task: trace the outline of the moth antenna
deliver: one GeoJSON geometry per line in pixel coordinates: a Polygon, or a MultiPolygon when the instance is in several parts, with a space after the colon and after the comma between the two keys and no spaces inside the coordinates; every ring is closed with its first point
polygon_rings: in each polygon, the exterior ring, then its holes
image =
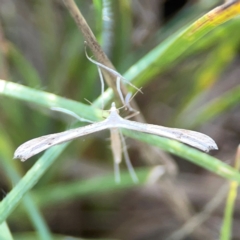
{"type": "Polygon", "coordinates": [[[121,80],[131,86],[139,92],[144,93],[141,90],[141,88],[137,88],[135,85],[130,82],[119,73],[115,70],[108,67],[94,60],[90,57],[88,56],[86,46],[88,45],[85,45],[85,54],[88,60],[100,67],[110,72],[114,75],[118,77],[120,77],[120,79],[123,79],[121,80]]]}
{"type": "Polygon", "coordinates": [[[121,78],[119,77],[117,77],[116,84],[118,93],[123,104],[125,105],[124,99],[121,89],[120,82],[121,78]]]}
{"type": "MultiPolygon", "coordinates": [[[[97,66],[98,72],[100,77],[101,87],[101,97],[103,95],[104,91],[104,83],[103,76],[101,70],[99,66],[97,66]]],[[[102,98],[102,111],[104,108],[104,102],[102,98]]]]}

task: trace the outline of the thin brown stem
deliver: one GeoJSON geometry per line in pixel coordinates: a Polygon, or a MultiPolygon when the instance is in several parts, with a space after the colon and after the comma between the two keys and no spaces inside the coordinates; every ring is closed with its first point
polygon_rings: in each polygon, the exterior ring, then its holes
{"type": "MultiPolygon", "coordinates": [[[[97,60],[99,62],[109,68],[114,69],[115,69],[113,65],[106,55],[97,41],[92,31],[88,25],[85,19],[78,8],[74,1],[75,0],[63,0],[64,3],[73,17],[78,27],[82,33],[87,43],[87,44],[93,53],[97,60]]],[[[103,72],[104,78],[109,87],[111,87],[115,93],[115,96],[118,96],[115,82],[116,76],[115,76],[109,72],[103,69],[103,72]]],[[[121,89],[123,93],[124,97],[127,93],[127,90],[125,86],[121,83],[121,89]]]]}

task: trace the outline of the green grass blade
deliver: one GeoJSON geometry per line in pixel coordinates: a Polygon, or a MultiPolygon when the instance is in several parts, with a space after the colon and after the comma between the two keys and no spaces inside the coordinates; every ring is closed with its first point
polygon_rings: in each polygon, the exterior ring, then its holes
{"type": "MultiPolygon", "coordinates": [[[[89,238],[85,239],[77,237],[70,236],[61,234],[53,234],[53,240],[118,240],[116,239],[112,239],[106,238],[107,239],[100,238],[102,239],[97,238],[99,239],[95,239],[89,238]]],[[[37,235],[36,233],[30,232],[23,232],[25,233],[20,233],[14,234],[14,240],[38,240],[37,235]]]]}
{"type": "Polygon", "coordinates": [[[4,222],[0,224],[0,239],[3,240],[13,240],[13,238],[6,222],[4,222]]]}
{"type": "Polygon", "coordinates": [[[27,208],[28,214],[34,226],[37,231],[39,239],[44,240],[51,240],[52,238],[52,237],[46,222],[44,220],[41,213],[40,212],[35,202],[30,194],[27,194],[27,195],[23,197],[23,203],[26,210],[27,208]]]}
{"type": "Polygon", "coordinates": [[[201,125],[201,124],[210,120],[211,119],[215,118],[221,114],[222,114],[235,106],[239,104],[240,98],[240,84],[232,89],[226,92],[219,97],[218,97],[200,108],[191,113],[191,119],[186,116],[188,115],[185,115],[185,124],[187,124],[189,128],[194,128],[201,125]]]}
{"type": "Polygon", "coordinates": [[[126,189],[136,186],[142,185],[147,182],[148,177],[151,173],[152,168],[147,167],[143,168],[135,169],[137,175],[139,179],[139,184],[134,183],[127,170],[121,171],[121,183],[117,184],[115,183],[113,174],[105,175],[106,176],[97,177],[85,180],[80,180],[68,183],[62,183],[48,186],[41,189],[41,188],[32,192],[34,199],[36,199],[36,204],[40,207],[48,207],[57,203],[65,202],[89,196],[99,194],[126,189]],[[46,195],[48,196],[46,200],[46,195]]]}
{"type": "Polygon", "coordinates": [[[68,143],[66,143],[51,148],[44,153],[43,155],[34,165],[25,175],[21,180],[12,190],[3,200],[0,204],[0,223],[2,223],[11,213],[16,207],[19,203],[22,198],[38,181],[53,163],[56,159],[62,152],[64,150],[68,143]]]}
{"type": "Polygon", "coordinates": [[[160,148],[177,156],[181,157],[218,175],[230,180],[234,180],[240,183],[240,176],[239,172],[225,163],[219,160],[200,151],[188,146],[176,141],[165,138],[137,132],[133,131],[123,130],[124,134],[130,137],[147,143],[151,145],[156,146],[160,148]]]}
{"type": "MultiPolygon", "coordinates": [[[[134,82],[137,86],[141,86],[145,85],[147,81],[163,71],[163,69],[169,66],[179,57],[192,45],[208,33],[213,30],[218,26],[218,22],[214,22],[209,18],[208,14],[206,14],[188,27],[183,30],[181,30],[174,34],[156,47],[143,58],[128,70],[124,75],[127,79],[134,82]]],[[[223,15],[223,13],[219,13],[219,15],[223,15]]]]}
{"type": "Polygon", "coordinates": [[[102,1],[97,0],[93,0],[93,4],[95,11],[95,25],[96,31],[95,35],[97,39],[101,46],[102,44],[102,33],[101,35],[102,31],[102,1]]]}
{"type": "Polygon", "coordinates": [[[23,55],[17,47],[12,44],[9,44],[9,58],[13,65],[15,67],[22,77],[22,78],[27,85],[31,87],[38,87],[42,85],[42,82],[40,77],[37,71],[34,67],[23,55]]]}
{"type": "Polygon", "coordinates": [[[102,41],[101,45],[103,50],[108,57],[111,57],[112,53],[112,47],[114,39],[114,28],[116,25],[116,16],[115,14],[113,4],[114,6],[114,1],[110,0],[102,0],[102,41]]]}
{"type": "MultiPolygon", "coordinates": [[[[237,195],[237,194],[239,183],[235,182],[237,181],[233,181],[230,183],[230,187],[228,196],[225,208],[224,216],[221,231],[220,239],[223,240],[231,240],[232,238],[232,223],[234,207],[237,195]]],[[[239,170],[240,164],[240,145],[237,150],[237,153],[235,163],[235,169],[238,170],[239,170]]]]}
{"type": "Polygon", "coordinates": [[[210,53],[209,52],[208,57],[204,63],[199,68],[194,74],[192,78],[192,89],[187,92],[185,97],[184,95],[182,99],[181,98],[181,102],[178,116],[173,117],[175,123],[177,123],[184,127],[189,125],[186,125],[186,115],[193,112],[196,109],[192,109],[191,104],[200,96],[210,89],[214,88],[214,85],[219,78],[219,77],[232,61],[236,55],[236,45],[239,43],[235,41],[234,42],[228,39],[226,39],[210,53]]]}
{"type": "Polygon", "coordinates": [[[102,115],[101,111],[97,109],[75,101],[58,96],[57,95],[38,90],[33,89],[22,85],[10,82],[8,82],[4,80],[0,80],[0,95],[4,95],[12,98],[25,101],[49,108],[54,107],[59,107],[67,109],[72,111],[82,117],[93,121],[96,120],[100,119],[102,115]]]}
{"type": "MultiPolygon", "coordinates": [[[[223,22],[216,22],[210,21],[208,14],[207,14],[202,17],[189,26],[181,29],[177,32],[166,39],[153,49],[136,63],[132,66],[124,73],[124,77],[135,84],[137,86],[141,87],[145,85],[153,78],[158,74],[162,73],[176,62],[180,60],[189,49],[196,44],[201,42],[197,40],[202,40],[205,35],[207,39],[209,37],[206,34],[216,29],[223,22]]],[[[109,102],[113,97],[113,92],[108,89],[104,94],[103,98],[105,99],[105,102],[109,102]]],[[[237,31],[239,24],[240,20],[238,19],[231,20],[237,23],[233,25],[237,31]]],[[[95,104],[100,104],[102,98],[98,98],[95,104]]],[[[225,23],[225,28],[232,26],[225,23]]],[[[219,14],[220,16],[224,16],[225,12],[219,14]]],[[[240,12],[239,8],[236,12],[236,14],[240,12]]]]}
{"type": "MultiPolygon", "coordinates": [[[[11,143],[8,137],[3,128],[0,128],[0,158],[1,156],[0,164],[8,179],[10,179],[11,183],[17,184],[20,180],[20,174],[18,173],[19,169],[16,166],[16,165],[12,159],[12,154],[14,151],[11,143]]],[[[30,195],[26,195],[23,199],[23,203],[25,210],[39,234],[39,238],[43,240],[48,240],[52,239],[48,228],[41,214],[36,206],[35,202],[33,200],[30,195]]]]}
{"type": "Polygon", "coordinates": [[[114,11],[115,17],[114,39],[114,44],[111,59],[112,57],[112,61],[118,70],[119,71],[121,72],[121,65],[125,64],[131,48],[131,45],[128,43],[131,43],[132,31],[133,31],[132,24],[131,5],[130,1],[126,0],[121,0],[123,1],[114,1],[115,13],[114,11]]]}

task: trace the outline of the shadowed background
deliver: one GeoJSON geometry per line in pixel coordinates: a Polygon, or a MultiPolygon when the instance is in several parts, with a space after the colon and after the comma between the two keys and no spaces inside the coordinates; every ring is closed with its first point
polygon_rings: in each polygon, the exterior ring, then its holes
{"type": "MultiPolygon", "coordinates": [[[[52,233],[93,239],[134,239],[138,240],[165,239],[182,226],[192,215],[203,212],[203,207],[216,195],[219,189],[225,186],[225,180],[183,159],[169,155],[164,155],[158,164],[172,165],[173,173],[170,184],[167,177],[157,184],[135,187],[131,186],[118,190],[118,186],[106,190],[100,185],[98,191],[86,184],[85,180],[107,175],[113,172],[113,166],[108,130],[75,140],[59,157],[57,161],[35,186],[35,193],[44,203],[41,210],[52,233]],[[48,193],[53,185],[71,193],[71,189],[64,189],[63,183],[79,182],[79,186],[85,188],[80,196],[70,196],[67,200],[61,201],[61,191],[55,202],[48,202],[48,193]]],[[[189,47],[183,54],[172,61],[168,61],[168,57],[162,60],[166,62],[156,76],[143,79],[136,83],[138,87],[143,86],[143,94],[138,94],[135,99],[148,123],[171,127],[191,129],[202,132],[212,137],[219,146],[219,150],[209,153],[229,164],[233,163],[240,136],[240,66],[239,50],[240,40],[240,19],[236,18],[220,26],[189,47]],[[208,104],[217,101],[215,108],[208,108],[208,104]]],[[[0,0],[0,78],[22,84],[38,90],[49,92],[87,104],[85,98],[92,102],[99,96],[101,88],[96,66],[87,60],[84,51],[84,40],[74,21],[61,1],[26,1],[0,0]]],[[[221,1],[179,1],[175,0],[129,1],[76,1],[83,15],[106,53],[118,71],[123,74],[150,51],[201,16],[222,3],[221,1]]],[[[0,137],[1,157],[8,151],[13,153],[15,148],[25,141],[43,135],[62,131],[71,126],[76,121],[72,117],[32,104],[1,96],[0,137]]],[[[204,215],[207,220],[190,235],[182,238],[171,239],[214,239],[218,238],[222,220],[226,192],[223,192],[216,203],[213,213],[204,215]]],[[[8,218],[9,226],[16,239],[35,239],[34,228],[21,205],[8,218]]],[[[128,149],[132,163],[136,168],[148,166],[136,140],[127,139],[128,149]]],[[[14,185],[2,166],[0,172],[0,186],[3,198],[14,185]]],[[[23,163],[16,161],[12,164],[23,176],[39,157],[39,155],[23,163]]],[[[233,227],[233,239],[240,239],[239,220],[239,206],[237,202],[233,227]]]]}

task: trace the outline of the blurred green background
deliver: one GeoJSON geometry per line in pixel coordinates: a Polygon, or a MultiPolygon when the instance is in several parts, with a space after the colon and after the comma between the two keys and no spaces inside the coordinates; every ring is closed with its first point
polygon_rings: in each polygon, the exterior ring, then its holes
{"type": "MultiPolygon", "coordinates": [[[[122,167],[122,184],[118,186],[114,182],[112,156],[108,130],[75,140],[58,156],[55,162],[46,172],[34,188],[12,213],[7,220],[10,229],[15,239],[74,239],[66,236],[88,239],[134,239],[138,240],[153,239],[218,239],[223,217],[224,201],[226,194],[226,180],[182,158],[151,149],[144,155],[144,145],[139,145],[138,141],[127,138],[128,149],[131,161],[140,177],[141,186],[134,186],[123,163],[122,167]],[[146,177],[155,165],[163,165],[171,172],[156,184],[146,185],[146,177]],[[193,226],[177,237],[168,237],[179,229],[197,213],[205,217],[204,222],[198,221],[192,233],[193,226]],[[204,212],[204,206],[217,195],[219,199],[208,213],[204,212]],[[219,193],[222,187],[225,191],[219,193]]],[[[233,164],[240,137],[240,59],[239,55],[240,37],[240,18],[235,18],[219,26],[213,26],[200,34],[192,32],[193,37],[183,33],[187,27],[223,1],[136,0],[130,1],[97,0],[89,1],[77,0],[77,5],[97,38],[103,49],[118,71],[143,90],[143,94],[138,94],[135,99],[148,123],[171,127],[191,129],[202,132],[212,137],[219,146],[219,151],[214,151],[210,154],[228,164],[233,164]]],[[[62,113],[51,111],[49,107],[54,100],[40,94],[44,91],[61,96],[56,102],[61,106],[75,111],[87,118],[96,119],[99,113],[93,114],[90,107],[83,110],[74,102],[67,102],[66,98],[89,105],[84,99],[94,102],[100,96],[100,83],[96,66],[87,60],[84,51],[84,39],[62,1],[0,0],[0,79],[31,87],[27,89],[20,89],[15,85],[5,91],[0,83],[0,186],[2,200],[7,194],[34,164],[39,157],[38,155],[23,163],[12,158],[15,149],[26,140],[48,134],[63,131],[74,126],[75,119],[62,113]]],[[[236,203],[232,239],[240,239],[239,219],[240,205],[236,203]]]]}

